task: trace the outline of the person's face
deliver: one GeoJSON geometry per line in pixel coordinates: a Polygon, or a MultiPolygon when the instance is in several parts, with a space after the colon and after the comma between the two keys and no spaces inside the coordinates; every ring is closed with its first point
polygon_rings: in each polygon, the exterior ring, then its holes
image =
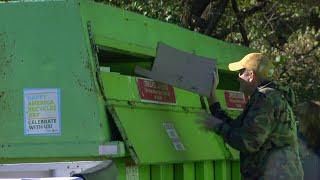
{"type": "Polygon", "coordinates": [[[255,88],[255,75],[253,71],[245,69],[242,69],[239,71],[238,78],[240,84],[240,88],[239,90],[244,93],[244,94],[248,96],[252,94],[255,88]]]}

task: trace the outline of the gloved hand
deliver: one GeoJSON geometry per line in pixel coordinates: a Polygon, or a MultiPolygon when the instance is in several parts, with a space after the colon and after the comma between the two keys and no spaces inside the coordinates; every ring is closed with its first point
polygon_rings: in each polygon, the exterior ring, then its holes
{"type": "Polygon", "coordinates": [[[200,118],[196,121],[200,126],[200,128],[206,131],[213,131],[218,132],[219,128],[224,122],[222,120],[211,115],[206,113],[199,113],[198,118],[200,118]]]}

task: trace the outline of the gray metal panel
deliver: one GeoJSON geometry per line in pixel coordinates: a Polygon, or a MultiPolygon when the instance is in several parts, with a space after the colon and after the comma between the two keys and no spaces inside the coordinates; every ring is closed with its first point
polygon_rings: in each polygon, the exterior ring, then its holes
{"type": "Polygon", "coordinates": [[[206,96],[210,96],[212,89],[214,73],[216,70],[216,64],[214,59],[207,58],[184,52],[166,45],[162,43],[158,43],[157,52],[154,64],[151,72],[136,66],[135,73],[153,79],[157,81],[169,84],[173,86],[193,92],[202,95],[206,96]]]}

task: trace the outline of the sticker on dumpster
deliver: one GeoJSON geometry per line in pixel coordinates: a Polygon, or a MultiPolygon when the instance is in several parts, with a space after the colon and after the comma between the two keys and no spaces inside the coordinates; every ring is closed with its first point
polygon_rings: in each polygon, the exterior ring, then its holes
{"type": "Polygon", "coordinates": [[[139,170],[138,166],[126,166],[126,180],[139,180],[139,170]]]}
{"type": "Polygon", "coordinates": [[[234,91],[225,91],[224,94],[226,102],[227,108],[233,110],[243,110],[246,105],[247,100],[242,92],[234,91]]]}
{"type": "Polygon", "coordinates": [[[137,78],[137,83],[141,100],[142,102],[146,102],[164,104],[176,104],[176,100],[175,96],[174,89],[172,86],[162,83],[154,81],[150,79],[142,78],[137,78]]]}
{"type": "Polygon", "coordinates": [[[24,89],[24,135],[60,135],[61,133],[60,105],[60,89],[24,89]]]}
{"type": "Polygon", "coordinates": [[[172,141],[172,143],[174,147],[177,151],[184,151],[185,149],[185,148],[181,141],[180,140],[180,139],[173,124],[169,122],[165,122],[167,123],[163,123],[163,125],[169,137],[172,141]]]}
{"type": "Polygon", "coordinates": [[[115,145],[100,145],[99,148],[99,155],[116,155],[118,152],[118,147],[115,143],[115,145]]]}
{"type": "Polygon", "coordinates": [[[179,151],[184,151],[185,149],[184,145],[181,143],[179,139],[177,140],[179,141],[173,141],[173,144],[176,150],[179,151]]]}

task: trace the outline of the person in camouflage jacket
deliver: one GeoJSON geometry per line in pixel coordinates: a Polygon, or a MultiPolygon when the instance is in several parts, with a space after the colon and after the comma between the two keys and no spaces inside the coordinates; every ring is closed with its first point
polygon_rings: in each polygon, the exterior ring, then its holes
{"type": "MultiPolygon", "coordinates": [[[[278,86],[269,80],[272,74],[273,67],[271,61],[259,53],[251,53],[238,62],[229,64],[230,71],[239,71],[240,91],[250,97],[244,110],[240,116],[234,120],[228,116],[226,112],[221,109],[220,104],[216,100],[214,88],[212,95],[208,100],[210,104],[210,110],[212,115],[203,122],[206,129],[211,130],[219,135],[232,147],[240,152],[240,162],[241,172],[244,179],[270,179],[274,180],[281,179],[294,180],[303,179],[303,171],[299,157],[296,125],[296,121],[291,108],[294,98],[292,91],[288,88],[278,86]]],[[[214,81],[218,82],[218,78],[214,81]]]]}

